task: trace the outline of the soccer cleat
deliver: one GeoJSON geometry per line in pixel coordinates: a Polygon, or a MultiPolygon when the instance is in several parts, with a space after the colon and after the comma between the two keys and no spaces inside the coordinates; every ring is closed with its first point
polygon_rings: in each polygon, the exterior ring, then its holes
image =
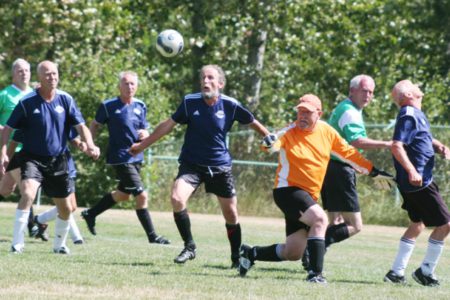
{"type": "Polygon", "coordinates": [[[28,229],[29,233],[29,237],[36,237],[39,231],[39,229],[37,225],[31,225],[33,226],[29,226],[28,229]]]}
{"type": "Polygon", "coordinates": [[[240,276],[242,277],[246,276],[247,273],[254,264],[254,262],[250,257],[250,253],[252,249],[249,245],[243,244],[242,244],[240,248],[239,268],[238,268],[240,276]]]}
{"type": "Polygon", "coordinates": [[[72,242],[77,245],[81,245],[84,244],[84,241],[81,239],[77,240],[72,242]]]}
{"type": "Polygon", "coordinates": [[[88,229],[92,235],[96,235],[95,223],[96,223],[95,217],[90,216],[88,212],[88,209],[81,211],[81,216],[86,222],[88,229]]]}
{"type": "Polygon", "coordinates": [[[318,273],[310,272],[307,277],[306,280],[307,282],[323,284],[326,284],[327,282],[325,278],[321,273],[318,273]]]}
{"type": "Polygon", "coordinates": [[[47,230],[48,226],[47,224],[40,223],[38,220],[37,216],[34,217],[34,222],[37,226],[38,227],[38,231],[36,235],[35,236],[36,239],[40,238],[43,241],[48,241],[49,237],[47,230]]]}
{"type": "Polygon", "coordinates": [[[414,280],[418,283],[422,285],[431,287],[440,285],[439,281],[433,276],[435,275],[427,275],[423,274],[422,269],[419,267],[417,270],[412,273],[412,276],[414,280]]]}
{"type": "Polygon", "coordinates": [[[161,235],[158,236],[154,239],[151,241],[149,242],[151,243],[165,245],[167,245],[171,243],[170,240],[169,240],[163,236],[159,236],[161,235]]]}
{"type": "Polygon", "coordinates": [[[406,284],[406,278],[403,276],[397,275],[394,271],[390,270],[385,276],[383,280],[384,282],[388,282],[398,284],[406,284]]]}
{"type": "Polygon", "coordinates": [[[196,255],[196,249],[192,249],[187,247],[186,246],[174,260],[174,262],[180,264],[184,264],[187,260],[191,260],[195,259],[196,255]]]}
{"type": "Polygon", "coordinates": [[[14,254],[19,254],[23,253],[24,249],[23,247],[15,246],[11,246],[10,252],[14,254]]]}
{"type": "Polygon", "coordinates": [[[53,249],[53,251],[54,253],[59,254],[69,255],[70,253],[70,252],[69,248],[68,248],[64,246],[59,247],[61,248],[53,249]]]}

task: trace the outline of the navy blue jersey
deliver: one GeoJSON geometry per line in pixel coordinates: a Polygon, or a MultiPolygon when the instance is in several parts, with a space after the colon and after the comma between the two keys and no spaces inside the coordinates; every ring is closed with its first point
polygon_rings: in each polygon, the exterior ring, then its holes
{"type": "Polygon", "coordinates": [[[429,185],[432,181],[432,171],[434,167],[434,149],[432,143],[433,138],[430,129],[430,125],[426,117],[422,111],[412,106],[403,106],[400,111],[397,117],[394,133],[393,140],[402,142],[408,157],[411,162],[422,177],[423,182],[421,187],[414,186],[409,183],[407,172],[394,157],[394,163],[397,174],[396,179],[399,185],[400,191],[409,192],[419,190],[429,185]]]}
{"type": "Polygon", "coordinates": [[[185,133],[184,142],[179,159],[180,162],[184,162],[206,166],[227,166],[231,165],[231,156],[226,144],[226,135],[230,130],[235,120],[242,124],[251,124],[254,120],[254,116],[235,99],[225,95],[221,95],[216,103],[212,106],[208,106],[202,97],[201,92],[196,94],[189,94],[185,96],[182,102],[172,117],[175,122],[181,124],[187,124],[187,128],[185,133]]]}
{"type": "Polygon", "coordinates": [[[36,90],[26,96],[21,100],[13,111],[7,122],[8,126],[14,129],[20,129],[23,133],[23,150],[29,153],[42,156],[57,156],[65,151],[68,137],[69,130],[73,126],[84,123],[84,120],[72,97],[67,93],[57,89],[54,99],[50,102],[46,102],[36,90]]]}
{"type": "Polygon", "coordinates": [[[130,104],[126,104],[121,101],[119,97],[104,101],[98,108],[95,118],[96,122],[103,124],[107,123],[109,134],[109,141],[107,153],[107,164],[120,164],[137,162],[141,162],[143,159],[143,153],[133,156],[128,153],[128,150],[132,144],[139,141],[138,134],[138,130],[148,128],[148,123],[146,119],[147,109],[145,104],[141,101],[134,98],[130,104]]]}

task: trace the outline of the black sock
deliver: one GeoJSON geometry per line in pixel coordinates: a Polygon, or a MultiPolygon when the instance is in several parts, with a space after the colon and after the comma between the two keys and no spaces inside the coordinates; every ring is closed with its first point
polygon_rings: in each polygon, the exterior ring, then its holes
{"type": "Polygon", "coordinates": [[[111,193],[108,193],[103,196],[99,202],[92,207],[93,208],[88,209],[88,214],[93,217],[95,217],[100,214],[112,207],[116,204],[116,203],[113,198],[111,193]]]}
{"type": "Polygon", "coordinates": [[[241,243],[241,228],[239,223],[237,224],[225,224],[227,230],[227,234],[229,241],[231,249],[231,255],[232,259],[239,259],[239,250],[241,243]]]}
{"type": "Polygon", "coordinates": [[[33,208],[31,205],[30,210],[30,212],[28,218],[28,223],[27,225],[29,230],[31,230],[33,228],[34,224],[34,217],[33,208]]]}
{"type": "Polygon", "coordinates": [[[179,232],[184,242],[185,247],[192,249],[195,249],[196,247],[195,243],[192,236],[191,229],[190,219],[188,214],[187,209],[181,210],[183,211],[173,213],[175,222],[179,232]]]}
{"type": "Polygon", "coordinates": [[[257,246],[253,247],[252,251],[251,252],[251,257],[250,259],[262,261],[271,261],[275,262],[282,261],[282,259],[277,255],[276,250],[278,244],[273,244],[275,245],[261,247],[257,246]]]}
{"type": "Polygon", "coordinates": [[[148,238],[149,242],[153,242],[157,237],[157,236],[155,232],[154,227],[152,223],[151,217],[146,207],[142,209],[136,209],[136,213],[140,222],[146,233],[148,238]]]}
{"type": "Polygon", "coordinates": [[[309,271],[311,271],[317,274],[321,273],[323,269],[324,258],[325,250],[325,243],[324,239],[320,238],[312,237],[313,238],[308,238],[307,245],[310,258],[310,264],[309,271]]]}
{"type": "Polygon", "coordinates": [[[329,226],[327,229],[325,237],[325,243],[326,247],[330,246],[331,244],[339,242],[348,238],[349,238],[349,233],[347,225],[344,223],[340,223],[340,224],[329,226]]]}

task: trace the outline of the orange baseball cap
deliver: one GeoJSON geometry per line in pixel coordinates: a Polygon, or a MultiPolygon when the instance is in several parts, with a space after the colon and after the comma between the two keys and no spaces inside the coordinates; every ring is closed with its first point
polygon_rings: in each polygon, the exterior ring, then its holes
{"type": "Polygon", "coordinates": [[[322,109],[322,104],[320,99],[316,96],[312,94],[306,94],[299,98],[299,102],[297,106],[295,108],[299,109],[297,108],[303,107],[309,110],[310,111],[317,111],[315,110],[321,111],[322,109]]]}

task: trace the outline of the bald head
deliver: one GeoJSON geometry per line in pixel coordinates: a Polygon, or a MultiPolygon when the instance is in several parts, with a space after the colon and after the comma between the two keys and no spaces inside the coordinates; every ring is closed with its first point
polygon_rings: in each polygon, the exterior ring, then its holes
{"type": "Polygon", "coordinates": [[[57,66],[56,64],[50,61],[46,60],[39,63],[37,67],[37,73],[41,88],[47,90],[52,90],[56,89],[57,86],[59,81],[59,75],[58,71],[57,66]]]}
{"type": "Polygon", "coordinates": [[[424,94],[417,85],[413,83],[409,80],[401,80],[395,84],[393,88],[391,93],[393,100],[398,106],[420,104],[421,101],[424,94]]]}

